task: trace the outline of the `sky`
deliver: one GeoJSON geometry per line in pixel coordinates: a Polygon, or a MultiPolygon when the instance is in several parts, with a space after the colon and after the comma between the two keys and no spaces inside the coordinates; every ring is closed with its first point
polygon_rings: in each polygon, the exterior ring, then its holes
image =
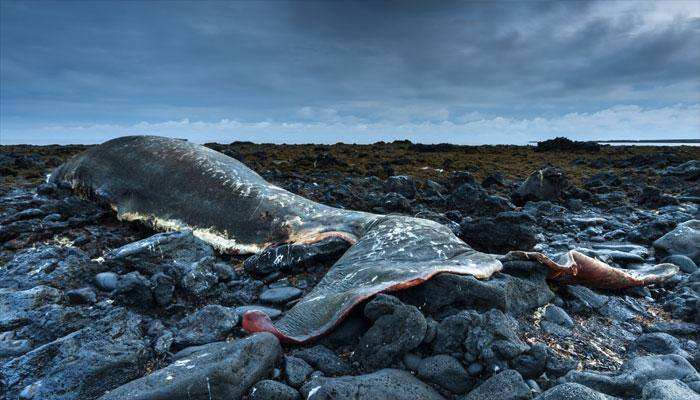
{"type": "Polygon", "coordinates": [[[582,140],[627,139],[700,138],[700,1],[570,1],[564,2],[514,1],[481,2],[277,1],[196,2],[180,1],[1,1],[0,6],[0,144],[97,143],[123,135],[152,134],[184,138],[197,142],[245,140],[280,143],[366,143],[404,139],[422,143],[519,144],[561,136],[582,140]]]}

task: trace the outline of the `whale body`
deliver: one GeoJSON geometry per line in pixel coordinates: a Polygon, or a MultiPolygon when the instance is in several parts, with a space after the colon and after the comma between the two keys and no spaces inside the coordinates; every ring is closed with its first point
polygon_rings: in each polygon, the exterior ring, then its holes
{"type": "MultiPolygon", "coordinates": [[[[444,226],[434,221],[398,215],[383,215],[335,208],[312,201],[271,184],[241,162],[204,146],[181,140],[152,136],[129,136],[111,140],[77,155],[57,168],[50,177],[50,182],[69,186],[77,193],[113,209],[121,220],[142,222],[157,230],[188,230],[222,252],[252,254],[283,244],[313,243],[331,237],[339,237],[353,245],[330,269],[318,284],[278,320],[273,323],[266,314],[251,310],[243,316],[243,327],[249,332],[270,331],[287,343],[307,343],[326,333],[343,320],[356,304],[378,293],[405,288],[419,284],[440,273],[468,274],[484,280],[503,267],[496,256],[475,251],[444,226]]],[[[677,267],[665,263],[647,270],[627,271],[615,268],[572,250],[558,263],[539,253],[511,252],[505,258],[535,260],[549,269],[549,278],[562,283],[580,283],[595,287],[616,288],[646,284],[666,279],[677,272],[677,267]]]]}

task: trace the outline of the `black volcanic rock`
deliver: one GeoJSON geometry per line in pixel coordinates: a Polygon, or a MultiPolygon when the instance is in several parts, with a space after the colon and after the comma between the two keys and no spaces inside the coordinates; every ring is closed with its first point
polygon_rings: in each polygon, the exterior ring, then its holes
{"type": "Polygon", "coordinates": [[[294,356],[303,360],[313,367],[323,372],[324,374],[334,376],[350,374],[353,371],[349,364],[339,357],[336,353],[322,345],[316,345],[316,346],[299,350],[293,353],[294,356]]]}
{"type": "Polygon", "coordinates": [[[524,183],[511,194],[511,198],[516,205],[523,205],[529,201],[556,201],[561,199],[563,191],[568,185],[567,179],[565,173],[561,170],[557,168],[549,166],[530,175],[524,183]]]}
{"type": "Polygon", "coordinates": [[[639,398],[642,394],[643,389],[646,384],[657,379],[678,379],[686,383],[700,382],[700,375],[687,360],[677,355],[663,355],[661,356],[647,356],[637,357],[624,363],[619,372],[613,375],[584,371],[571,371],[563,378],[568,382],[575,382],[607,394],[615,396],[639,398]]]}
{"type": "Polygon", "coordinates": [[[405,302],[420,307],[423,312],[436,314],[469,308],[484,311],[494,308],[516,316],[528,310],[547,304],[555,296],[548,287],[543,274],[535,273],[526,278],[519,277],[503,273],[496,273],[488,280],[483,281],[470,276],[463,276],[452,274],[440,274],[422,285],[414,287],[400,293],[399,297],[405,302]]]}
{"type": "Polygon", "coordinates": [[[296,400],[300,399],[300,395],[298,391],[293,388],[288,386],[283,383],[272,380],[262,380],[254,385],[250,392],[249,399],[252,400],[296,400]]]}
{"type": "Polygon", "coordinates": [[[182,347],[205,344],[225,339],[227,334],[238,324],[239,318],[235,310],[218,305],[208,305],[182,319],[178,324],[179,328],[175,337],[174,343],[182,348],[182,347]]]}
{"type": "Polygon", "coordinates": [[[148,341],[141,329],[141,318],[134,314],[123,309],[118,309],[103,319],[11,360],[0,367],[0,374],[3,378],[8,398],[44,399],[57,398],[72,400],[95,398],[103,393],[138,377],[151,357],[148,341]]]}
{"type": "Polygon", "coordinates": [[[642,394],[644,400],[676,400],[680,399],[689,400],[700,400],[700,394],[694,391],[681,381],[676,379],[672,380],[655,380],[648,383],[644,386],[642,394]]]}
{"type": "MultiPolygon", "coordinates": [[[[683,272],[660,284],[621,291],[601,291],[547,282],[540,264],[500,257],[504,269],[485,280],[443,273],[420,285],[368,300],[311,347],[285,346],[286,357],[269,363],[229,364],[208,357],[232,360],[226,352],[244,334],[238,323],[246,311],[259,308],[275,320],[302,294],[309,291],[350,245],[338,238],[309,245],[284,245],[247,259],[240,254],[222,254],[187,231],[154,235],[149,227],[117,220],[114,212],[52,184],[41,184],[48,170],[84,147],[21,148],[15,155],[39,154],[20,162],[27,170],[11,164],[0,188],[0,392],[8,398],[94,399],[104,395],[122,398],[133,389],[136,398],[178,398],[188,387],[197,389],[190,397],[217,398],[216,390],[237,390],[230,398],[296,399],[302,398],[449,398],[455,400],[502,398],[607,400],[601,389],[622,390],[618,396],[648,400],[692,398],[700,388],[690,369],[656,358],[679,355],[697,370],[700,365],[697,343],[700,330],[700,274],[681,242],[685,235],[668,234],[679,224],[698,218],[697,148],[604,147],[595,155],[568,150],[533,153],[533,147],[499,146],[414,145],[400,142],[361,146],[210,144],[211,148],[247,162],[276,185],[324,204],[385,214],[389,209],[442,223],[477,250],[496,253],[533,248],[553,256],[574,248],[622,268],[633,269],[661,261],[679,265],[683,272]],[[575,186],[562,184],[561,194],[517,208],[508,200],[516,182],[542,164],[563,166],[575,186]],[[651,244],[666,234],[674,236],[676,256],[651,244]],[[584,369],[594,390],[561,378],[584,369]],[[651,354],[656,361],[630,374],[631,359],[651,354]],[[388,191],[396,207],[381,204],[388,191]],[[676,370],[688,372],[685,376],[658,374],[676,370]],[[185,347],[213,340],[234,340],[185,347]],[[253,370],[261,373],[247,379],[244,374],[253,370]],[[176,372],[171,379],[158,371],[176,372]]],[[[262,351],[276,350],[277,342],[262,351]]]]}
{"type": "Polygon", "coordinates": [[[387,212],[392,212],[409,213],[411,210],[411,202],[407,198],[400,194],[395,192],[389,192],[381,199],[380,204],[381,209],[387,212]]]}
{"type": "Polygon", "coordinates": [[[450,198],[450,204],[456,209],[468,215],[495,215],[501,212],[513,210],[515,207],[506,199],[502,197],[488,194],[478,183],[465,183],[452,191],[450,198]]]}
{"type": "Polygon", "coordinates": [[[284,368],[286,379],[289,384],[294,387],[300,387],[308,378],[313,372],[313,368],[305,361],[299,358],[291,356],[285,356],[284,368]]]}
{"type": "Polygon", "coordinates": [[[518,372],[511,370],[506,370],[493,376],[465,396],[461,397],[460,400],[489,400],[493,399],[508,400],[529,400],[531,397],[530,389],[518,372]]]}
{"type": "MultiPolygon", "coordinates": [[[[166,233],[157,234],[150,237],[121,247],[110,252],[104,257],[105,263],[113,269],[133,270],[147,277],[160,273],[170,276],[182,289],[198,297],[202,296],[209,292],[218,281],[218,277],[215,271],[215,265],[214,251],[207,243],[196,237],[189,231],[178,231],[166,233]]],[[[120,284],[125,277],[121,277],[120,284]]]]}
{"type": "Polygon", "coordinates": [[[574,383],[564,383],[553,387],[544,392],[537,400],[614,400],[608,396],[580,384],[574,383]]]}
{"type": "Polygon", "coordinates": [[[367,369],[374,369],[391,366],[406,353],[418,347],[424,339],[427,328],[427,323],[421,312],[416,307],[401,303],[396,297],[380,294],[365,306],[365,314],[374,324],[364,333],[356,347],[354,358],[367,369]],[[398,336],[397,332],[402,332],[398,336]]]}
{"type": "Polygon", "coordinates": [[[261,333],[231,342],[218,342],[186,349],[176,354],[173,363],[148,375],[112,390],[99,399],[104,400],[131,399],[137,400],[158,399],[186,400],[197,398],[237,399],[242,397],[252,385],[269,374],[281,353],[281,348],[276,338],[270,333],[261,333]]]}
{"type": "Polygon", "coordinates": [[[48,284],[66,289],[79,288],[90,283],[95,272],[100,271],[101,267],[95,263],[91,262],[88,256],[80,248],[49,245],[41,245],[34,248],[19,251],[12,260],[0,268],[0,288],[28,289],[40,285],[48,284]]]}
{"type": "Polygon", "coordinates": [[[45,305],[61,302],[63,298],[63,294],[60,290],[47,286],[36,286],[35,288],[19,291],[8,289],[0,289],[0,330],[5,331],[13,329],[26,324],[33,319],[38,309],[45,305]]]}
{"type": "Polygon", "coordinates": [[[469,310],[445,318],[438,327],[436,339],[432,344],[433,349],[436,354],[452,354],[464,351],[466,361],[471,362],[478,361],[485,366],[488,374],[507,366],[509,361],[516,359],[519,355],[529,349],[516,335],[517,321],[497,310],[491,310],[482,314],[469,310]]]}
{"type": "Polygon", "coordinates": [[[396,176],[391,176],[387,178],[384,184],[384,189],[386,193],[393,192],[400,194],[408,199],[415,199],[416,191],[416,185],[414,180],[411,176],[405,175],[398,175],[396,176]]]}
{"type": "Polygon", "coordinates": [[[656,240],[653,244],[656,250],[663,254],[674,255],[683,255],[688,257],[693,260],[696,264],[700,263],[700,236],[700,220],[690,220],[678,225],[674,230],[666,234],[662,237],[656,240]]]}
{"type": "Polygon", "coordinates": [[[534,150],[537,152],[558,151],[590,151],[595,152],[600,150],[601,145],[595,142],[587,141],[574,141],[565,137],[558,137],[553,139],[538,142],[534,150]]]}
{"type": "Polygon", "coordinates": [[[484,217],[480,218],[466,219],[460,224],[460,238],[476,250],[489,253],[506,253],[513,250],[531,251],[537,242],[535,226],[537,221],[530,215],[520,212],[503,212],[492,218],[484,217]]]}
{"type": "Polygon", "coordinates": [[[268,249],[250,257],[244,263],[244,268],[249,273],[258,276],[266,275],[277,271],[292,272],[298,272],[305,268],[319,264],[335,262],[350,246],[345,240],[338,238],[328,238],[316,243],[305,245],[287,244],[268,249]]]}
{"type": "Polygon", "coordinates": [[[121,304],[127,305],[139,308],[148,308],[152,306],[154,302],[153,294],[151,291],[151,282],[146,277],[135,271],[121,276],[114,291],[109,295],[121,304]]]}
{"type": "Polygon", "coordinates": [[[313,379],[301,388],[301,392],[304,399],[323,400],[345,400],[368,399],[412,400],[416,399],[429,400],[440,400],[444,398],[431,387],[406,371],[394,369],[383,369],[371,374],[333,378],[318,377],[313,379]]]}
{"type": "Polygon", "coordinates": [[[663,175],[667,175],[676,176],[686,180],[693,181],[697,182],[700,178],[700,160],[691,160],[677,166],[670,166],[660,173],[663,175]]]}
{"type": "Polygon", "coordinates": [[[459,361],[448,355],[436,355],[434,356],[425,358],[421,360],[417,370],[418,377],[427,382],[435,384],[447,391],[456,394],[466,393],[473,385],[472,379],[459,361]]]}

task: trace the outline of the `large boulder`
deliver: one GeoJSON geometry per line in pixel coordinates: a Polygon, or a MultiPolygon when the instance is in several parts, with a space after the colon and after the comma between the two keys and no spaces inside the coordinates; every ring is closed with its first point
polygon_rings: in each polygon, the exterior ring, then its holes
{"type": "Polygon", "coordinates": [[[564,190],[568,185],[566,176],[563,171],[557,168],[549,166],[530,175],[523,184],[512,193],[511,198],[516,205],[522,205],[529,201],[556,201],[560,199],[564,190]]]}
{"type": "Polygon", "coordinates": [[[665,309],[669,310],[674,318],[683,319],[690,322],[700,323],[700,289],[700,271],[696,271],[690,275],[674,288],[665,298],[663,304],[665,309]]]}
{"type": "Polygon", "coordinates": [[[663,254],[674,255],[683,255],[688,257],[693,260],[696,264],[700,264],[700,220],[690,220],[677,225],[674,229],[655,241],[653,245],[655,249],[663,254]]]}
{"type": "Polygon", "coordinates": [[[700,160],[691,160],[677,166],[670,166],[660,173],[664,175],[676,176],[686,180],[697,181],[700,177],[700,160]]]}
{"type": "Polygon", "coordinates": [[[481,311],[485,311],[494,308],[515,316],[519,315],[525,311],[539,307],[548,303],[555,297],[545,281],[545,274],[541,271],[534,271],[526,278],[503,273],[496,273],[488,280],[483,281],[470,276],[451,274],[441,274],[433,278],[424,284],[404,291],[399,295],[404,302],[420,307],[425,313],[436,314],[448,309],[456,310],[470,308],[481,311]]]}
{"type": "Polygon", "coordinates": [[[261,333],[231,342],[218,342],[186,349],[176,354],[173,363],[148,375],[112,390],[99,399],[104,400],[128,399],[133,400],[178,400],[201,399],[238,399],[247,393],[249,388],[258,381],[265,378],[272,370],[282,351],[278,341],[271,333],[261,333]]]}
{"type": "Polygon", "coordinates": [[[594,152],[599,151],[601,146],[599,143],[592,141],[577,141],[569,139],[565,137],[555,137],[557,138],[537,142],[537,144],[534,149],[535,152],[542,152],[555,151],[559,152],[584,151],[594,152]]]}
{"type": "Polygon", "coordinates": [[[16,338],[30,340],[34,347],[53,341],[78,330],[106,316],[109,312],[110,307],[103,304],[94,307],[74,306],[67,306],[60,304],[48,304],[39,307],[30,312],[31,318],[27,320],[25,324],[17,328],[14,332],[16,338]]]}
{"type": "Polygon", "coordinates": [[[669,334],[660,332],[653,332],[651,333],[645,333],[637,338],[634,343],[634,348],[643,350],[651,354],[671,354],[686,355],[687,353],[681,349],[680,342],[677,338],[669,334]]]}
{"type": "Polygon", "coordinates": [[[59,290],[52,287],[42,285],[30,289],[18,291],[10,289],[0,289],[0,331],[10,330],[27,324],[37,316],[38,309],[47,304],[60,303],[63,299],[63,293],[59,290]]]}
{"type": "Polygon", "coordinates": [[[426,333],[427,323],[421,312],[416,307],[401,303],[396,297],[380,294],[365,306],[365,314],[373,323],[372,327],[362,336],[356,348],[354,356],[365,368],[372,369],[390,366],[406,353],[414,349],[420,345],[426,333]],[[402,332],[398,336],[396,332],[402,332]]]}
{"type": "Polygon", "coordinates": [[[456,209],[468,215],[484,215],[491,216],[506,211],[510,211],[514,209],[513,204],[505,198],[498,196],[490,195],[477,183],[465,183],[457,188],[451,193],[450,200],[450,204],[456,209]]]}
{"type": "Polygon", "coordinates": [[[75,247],[47,245],[40,245],[34,248],[23,250],[15,254],[14,258],[0,269],[0,288],[28,289],[41,285],[48,285],[62,289],[77,288],[90,283],[94,274],[100,269],[99,265],[90,261],[89,257],[81,250],[75,247]]]}
{"type": "Polygon", "coordinates": [[[692,259],[684,255],[680,255],[676,254],[678,255],[673,255],[665,257],[662,261],[662,263],[668,263],[673,264],[679,267],[680,271],[687,273],[692,273],[698,270],[698,268],[692,259]]]}
{"type": "Polygon", "coordinates": [[[301,392],[305,400],[345,400],[368,399],[399,400],[412,400],[416,399],[427,400],[439,400],[444,398],[431,387],[406,371],[394,369],[383,369],[370,374],[355,376],[345,376],[336,378],[316,377],[302,387],[301,392]]]}
{"type": "Polygon", "coordinates": [[[537,222],[531,215],[520,212],[503,212],[492,218],[484,217],[464,220],[460,225],[460,238],[476,250],[489,253],[498,253],[502,254],[512,250],[531,251],[537,242],[535,226],[537,222]]]}
{"type": "Polygon", "coordinates": [[[96,398],[106,390],[110,390],[138,377],[145,368],[152,356],[149,344],[141,328],[142,322],[140,317],[123,309],[117,309],[103,319],[54,341],[39,347],[2,365],[0,371],[8,399],[50,399],[72,400],[96,398]]]}
{"type": "Polygon", "coordinates": [[[572,312],[584,315],[594,312],[612,320],[619,321],[629,321],[639,317],[646,315],[643,309],[635,299],[629,297],[609,296],[598,293],[585,286],[577,285],[568,285],[563,287],[561,292],[563,296],[567,301],[568,307],[572,312]]]}

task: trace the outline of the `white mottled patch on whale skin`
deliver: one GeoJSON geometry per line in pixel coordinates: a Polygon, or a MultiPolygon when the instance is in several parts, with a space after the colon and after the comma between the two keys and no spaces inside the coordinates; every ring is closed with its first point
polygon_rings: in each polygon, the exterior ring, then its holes
{"type": "Polygon", "coordinates": [[[230,238],[225,234],[210,228],[201,228],[191,226],[179,220],[158,218],[152,215],[146,215],[135,212],[124,212],[117,215],[120,220],[127,221],[138,221],[147,223],[157,230],[168,231],[191,230],[193,235],[206,242],[216,249],[224,253],[255,254],[267,248],[269,244],[265,243],[261,244],[245,244],[239,243],[234,239],[230,238]]]}

